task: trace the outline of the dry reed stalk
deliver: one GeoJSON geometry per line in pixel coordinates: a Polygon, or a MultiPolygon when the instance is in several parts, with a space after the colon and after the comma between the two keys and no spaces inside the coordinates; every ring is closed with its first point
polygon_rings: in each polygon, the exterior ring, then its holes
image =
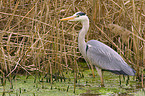
{"type": "Polygon", "coordinates": [[[52,78],[53,73],[52,70],[53,72],[52,68],[52,64],[53,63],[49,62],[50,68],[50,79],[51,85],[53,83],[53,79],[52,78]]]}
{"type": "MultiPolygon", "coordinates": [[[[136,55],[134,59],[136,60],[135,63],[139,66],[140,65],[139,62],[139,58],[138,57],[140,53],[139,51],[139,47],[136,45],[139,45],[139,39],[137,37],[133,36],[133,48],[136,55]]],[[[136,14],[136,8],[134,0],[132,0],[133,16],[133,24],[136,26],[132,27],[132,32],[137,35],[138,35],[137,31],[135,31],[134,27],[137,27],[136,29],[138,30],[138,28],[139,27],[137,23],[138,22],[137,19],[138,21],[137,16],[139,14],[136,14]]],[[[140,73],[139,72],[140,70],[138,66],[137,69],[137,77],[140,78],[140,73]]]]}
{"type": "MultiPolygon", "coordinates": [[[[67,46],[62,46],[64,51],[64,53],[63,51],[65,65],[67,66],[66,70],[68,71],[68,61],[66,53],[66,47],[67,46]]],[[[62,36],[64,45],[65,45],[65,40],[63,28],[63,21],[62,24],[62,36]]]]}
{"type": "MultiPolygon", "coordinates": [[[[143,66],[145,66],[145,42],[143,42],[143,53],[142,51],[143,55],[142,54],[143,57],[143,66]]],[[[143,76],[144,78],[143,70],[144,72],[144,68],[143,67],[142,76],[142,87],[145,87],[144,79],[143,76]]],[[[144,37],[145,39],[145,34],[144,37]]]]}
{"type": "Polygon", "coordinates": [[[92,12],[93,16],[93,20],[95,21],[97,16],[96,15],[98,11],[96,10],[100,7],[98,6],[97,5],[97,4],[100,5],[98,4],[99,0],[95,1],[97,0],[93,0],[93,14],[92,12]],[[98,2],[97,3],[97,1],[98,1],[98,2]]]}
{"type": "MultiPolygon", "coordinates": [[[[76,86],[77,80],[78,67],[76,59],[76,55],[74,54],[76,54],[76,50],[78,49],[74,48],[72,50],[74,55],[72,59],[74,64],[74,69],[73,67],[74,73],[74,91],[73,92],[75,93],[76,86]]],[[[71,33],[72,33],[73,37],[72,38],[73,42],[73,46],[77,46],[77,44],[75,43],[77,40],[77,38],[75,34],[76,34],[75,31],[74,26],[73,29],[71,33]]]]}
{"type": "Polygon", "coordinates": [[[144,87],[144,76],[143,71],[144,69],[142,67],[141,72],[141,83],[143,89],[144,87]]]}

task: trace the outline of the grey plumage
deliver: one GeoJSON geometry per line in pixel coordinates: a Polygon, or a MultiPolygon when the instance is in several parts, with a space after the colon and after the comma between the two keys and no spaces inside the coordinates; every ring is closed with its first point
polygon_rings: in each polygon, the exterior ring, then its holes
{"type": "Polygon", "coordinates": [[[88,49],[86,53],[87,57],[87,59],[90,63],[103,70],[112,72],[121,75],[119,74],[128,75],[134,76],[135,74],[135,70],[132,69],[123,59],[118,53],[108,46],[96,40],[91,40],[87,42],[87,45],[90,45],[90,47],[88,47],[88,49]]]}

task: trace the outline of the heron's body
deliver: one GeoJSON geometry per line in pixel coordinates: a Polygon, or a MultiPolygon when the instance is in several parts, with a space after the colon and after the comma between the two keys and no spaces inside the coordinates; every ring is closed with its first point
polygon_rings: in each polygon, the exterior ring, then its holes
{"type": "Polygon", "coordinates": [[[130,67],[123,59],[120,55],[111,48],[108,46],[96,40],[91,40],[87,42],[87,46],[88,44],[89,46],[86,52],[86,56],[89,58],[87,58],[89,62],[90,63],[103,70],[109,71],[120,75],[122,74],[125,75],[129,75],[134,76],[134,70],[131,68],[130,67]],[[95,58],[90,58],[93,57],[95,58]]]}
{"type": "Polygon", "coordinates": [[[81,22],[83,26],[80,32],[79,31],[78,42],[79,49],[81,53],[87,62],[88,63],[96,66],[98,71],[98,72],[101,78],[101,83],[102,87],[104,85],[103,81],[102,70],[107,71],[113,72],[113,73],[121,75],[121,74],[125,75],[129,75],[134,76],[135,74],[135,70],[130,67],[123,59],[118,53],[108,46],[101,42],[96,40],[91,40],[86,43],[85,40],[85,36],[89,28],[89,20],[85,13],[81,12],[78,12],[73,15],[73,16],[66,18],[60,20],[64,20],[79,21],[81,21],[81,22]]]}

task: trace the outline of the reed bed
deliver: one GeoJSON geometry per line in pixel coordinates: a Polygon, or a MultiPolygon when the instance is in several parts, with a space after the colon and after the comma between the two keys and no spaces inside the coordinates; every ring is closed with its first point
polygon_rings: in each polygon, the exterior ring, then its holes
{"type": "Polygon", "coordinates": [[[81,28],[81,24],[78,22],[60,22],[59,19],[65,17],[70,16],[78,11],[83,11],[89,16],[90,20],[90,28],[88,33],[86,37],[86,41],[91,39],[95,39],[100,41],[108,45],[118,52],[124,58],[126,62],[134,68],[137,72],[137,79],[142,80],[142,86],[144,86],[143,79],[144,75],[143,73],[145,66],[145,30],[145,0],[66,0],[17,0],[2,0],[0,3],[0,68],[1,78],[5,79],[7,77],[12,78],[12,75],[18,74],[27,74],[32,75],[33,73],[38,74],[40,73],[44,75],[48,74],[47,76],[51,77],[50,81],[52,84],[52,78],[54,74],[58,74],[63,77],[63,71],[75,71],[75,77],[77,77],[77,74],[82,66],[77,63],[81,62],[83,58],[79,52],[77,42],[78,32],[81,28]]]}

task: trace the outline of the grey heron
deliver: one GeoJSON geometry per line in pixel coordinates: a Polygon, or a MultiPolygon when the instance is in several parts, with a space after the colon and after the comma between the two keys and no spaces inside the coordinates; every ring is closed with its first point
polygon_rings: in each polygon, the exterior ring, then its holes
{"type": "Polygon", "coordinates": [[[94,65],[95,65],[96,69],[97,69],[98,73],[100,76],[101,82],[101,86],[104,86],[103,77],[103,71],[109,71],[116,74],[121,75],[121,74],[126,75],[134,76],[136,72],[136,71],[129,66],[118,53],[108,46],[101,42],[96,40],[91,40],[86,43],[85,40],[85,36],[89,28],[89,19],[87,15],[85,13],[81,12],[77,12],[72,16],[65,18],[59,19],[62,21],[66,20],[73,21],[80,21],[82,24],[82,28],[79,33],[78,38],[78,45],[80,53],[82,54],[87,63],[94,65]]]}

